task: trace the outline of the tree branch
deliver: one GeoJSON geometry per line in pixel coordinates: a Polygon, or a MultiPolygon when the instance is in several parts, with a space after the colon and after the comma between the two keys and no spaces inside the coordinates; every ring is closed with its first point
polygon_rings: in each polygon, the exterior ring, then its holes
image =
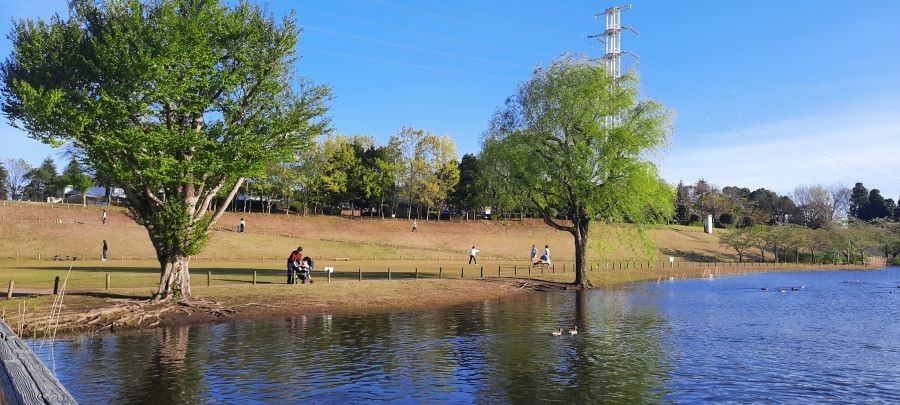
{"type": "Polygon", "coordinates": [[[574,226],[565,226],[558,223],[550,217],[548,213],[542,210],[541,212],[544,222],[555,229],[568,232],[574,235],[577,231],[574,226]]]}
{"type": "Polygon", "coordinates": [[[219,218],[223,215],[227,208],[230,202],[232,201],[245,179],[244,177],[240,177],[236,182],[232,189],[226,197],[222,204],[218,208],[210,223],[211,225],[217,222],[219,218]]]}

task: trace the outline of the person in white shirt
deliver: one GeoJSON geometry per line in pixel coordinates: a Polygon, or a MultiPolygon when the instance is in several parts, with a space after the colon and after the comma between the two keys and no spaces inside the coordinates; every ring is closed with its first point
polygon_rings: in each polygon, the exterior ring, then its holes
{"type": "Polygon", "coordinates": [[[551,263],[551,257],[550,250],[548,245],[545,245],[544,257],[542,258],[547,264],[552,266],[551,263]]]}
{"type": "Polygon", "coordinates": [[[477,265],[476,254],[481,251],[478,249],[473,245],[470,251],[469,264],[476,263],[477,265]]]}

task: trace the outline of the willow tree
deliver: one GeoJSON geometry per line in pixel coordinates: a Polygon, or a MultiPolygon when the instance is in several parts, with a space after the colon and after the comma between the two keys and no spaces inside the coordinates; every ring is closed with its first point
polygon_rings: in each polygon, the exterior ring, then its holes
{"type": "Polygon", "coordinates": [[[293,76],[293,67],[299,32],[292,15],[277,19],[259,7],[241,2],[230,7],[215,0],[106,0],[71,0],[68,20],[57,15],[48,20],[17,20],[9,36],[14,50],[2,66],[3,111],[15,127],[24,129],[31,137],[56,146],[68,144],[91,169],[107,174],[125,192],[131,216],[146,228],[159,260],[161,274],[157,300],[190,298],[189,257],[204,248],[212,225],[219,219],[247,176],[258,176],[268,163],[290,158],[313,135],[326,129],[325,113],[329,90],[293,76]],[[209,209],[215,198],[225,198],[214,212],[209,209]]]}
{"type": "Polygon", "coordinates": [[[540,213],[546,225],[573,234],[575,247],[576,286],[591,287],[585,271],[586,255],[592,220],[643,222],[660,220],[669,215],[673,205],[673,190],[660,179],[657,168],[650,158],[666,141],[670,126],[669,114],[660,103],[638,98],[637,81],[631,76],[613,80],[604,68],[579,57],[564,56],[545,68],[538,68],[531,79],[520,86],[518,90],[495,115],[486,134],[481,158],[498,174],[496,190],[530,202],[540,213]]]}

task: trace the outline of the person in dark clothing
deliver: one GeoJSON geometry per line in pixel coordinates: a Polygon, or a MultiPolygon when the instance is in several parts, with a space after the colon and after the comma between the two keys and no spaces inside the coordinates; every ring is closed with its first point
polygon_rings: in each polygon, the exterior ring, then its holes
{"type": "Polygon", "coordinates": [[[107,241],[105,240],[103,240],[102,251],[102,258],[101,256],[102,261],[106,261],[108,257],[108,248],[107,241]]]}
{"type": "Polygon", "coordinates": [[[287,284],[295,284],[295,275],[298,270],[303,257],[302,248],[303,247],[299,247],[293,251],[292,251],[287,261],[287,284]]]}

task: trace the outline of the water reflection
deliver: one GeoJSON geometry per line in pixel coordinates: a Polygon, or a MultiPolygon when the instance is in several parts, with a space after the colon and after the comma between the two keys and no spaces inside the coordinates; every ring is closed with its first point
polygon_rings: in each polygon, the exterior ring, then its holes
{"type": "MultiPolygon", "coordinates": [[[[613,291],[539,293],[441,310],[370,315],[316,316],[301,314],[281,319],[177,327],[87,338],[80,345],[61,340],[55,347],[56,373],[80,403],[292,403],[405,402],[450,403],[617,402],[621,403],[690,402],[900,402],[900,351],[895,346],[899,340],[900,294],[888,294],[900,284],[900,270],[859,273],[789,273],[632,285],[613,291]],[[760,288],[802,284],[809,288],[789,293],[768,292],[760,288]],[[578,325],[578,335],[550,336],[551,331],[578,325]],[[841,280],[863,280],[849,285],[841,280]]],[[[36,351],[46,362],[50,358],[49,345],[36,351]]]]}
{"type": "Polygon", "coordinates": [[[178,327],[90,338],[81,345],[57,345],[58,374],[76,398],[85,403],[186,403],[256,401],[281,403],[302,400],[333,403],[352,401],[497,402],[592,402],[611,399],[632,403],[658,401],[660,393],[653,390],[666,369],[660,337],[661,323],[657,309],[641,298],[625,292],[592,292],[588,293],[536,293],[508,300],[491,301],[439,311],[341,316],[312,316],[303,314],[278,320],[178,327]],[[559,325],[568,329],[577,324],[581,334],[555,337],[548,333],[559,325]]]}

